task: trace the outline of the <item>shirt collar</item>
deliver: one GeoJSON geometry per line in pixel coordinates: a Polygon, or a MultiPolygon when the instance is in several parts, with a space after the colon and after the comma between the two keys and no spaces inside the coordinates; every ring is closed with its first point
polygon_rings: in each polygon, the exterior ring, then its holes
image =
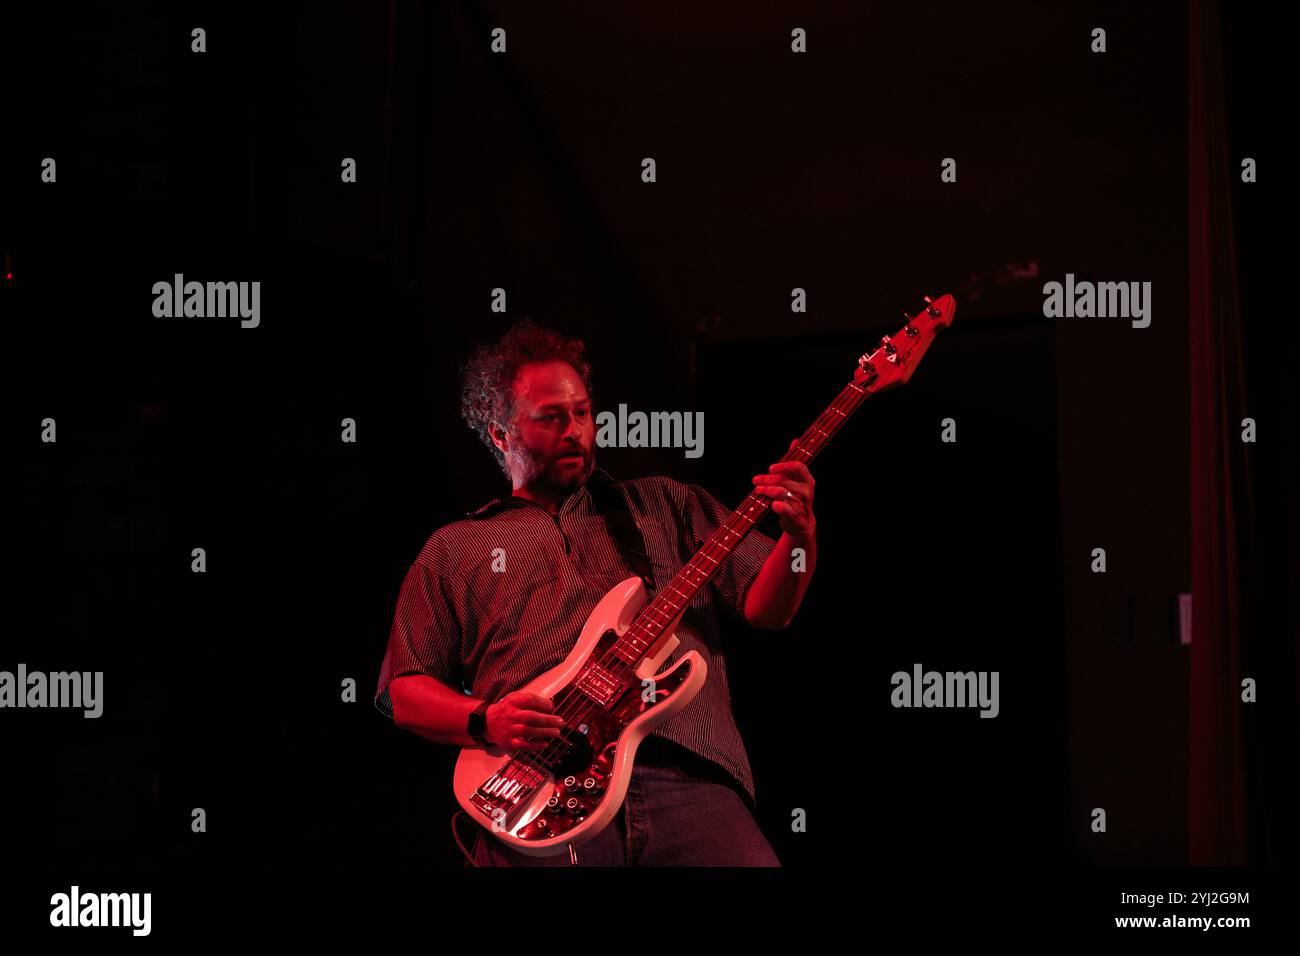
{"type": "MultiPolygon", "coordinates": [[[[471,518],[488,518],[499,512],[508,508],[519,507],[526,507],[533,503],[518,496],[511,495],[504,497],[498,497],[476,509],[465,513],[471,518]]],[[[600,466],[596,466],[584,486],[571,494],[561,506],[561,512],[573,497],[589,494],[589,487],[594,481],[609,484],[615,481],[612,475],[600,466]]]]}

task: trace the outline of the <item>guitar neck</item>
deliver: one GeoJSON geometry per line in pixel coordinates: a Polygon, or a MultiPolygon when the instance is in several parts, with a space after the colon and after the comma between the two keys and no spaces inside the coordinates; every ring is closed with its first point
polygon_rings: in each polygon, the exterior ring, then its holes
{"type": "MultiPolygon", "coordinates": [[[[780,461],[811,462],[868,396],[907,383],[938,332],[951,324],[957,303],[950,294],[935,300],[925,297],[926,307],[908,320],[894,337],[883,336],[878,348],[858,359],[859,370],[820,416],[789,449],[780,461]]],[[[637,664],[676,623],[697,592],[712,578],[723,562],[770,508],[772,500],[755,492],[750,493],[675,576],[641,612],[611,650],[627,664],[637,664]]]]}
{"type": "MultiPolygon", "coordinates": [[[[695,595],[714,575],[723,562],[771,507],[772,500],[754,491],[749,494],[738,508],[717,528],[696,553],[643,610],[612,650],[628,664],[636,663],[676,620],[695,595]]],[[[851,381],[779,461],[811,462],[873,391],[851,381]]]]}

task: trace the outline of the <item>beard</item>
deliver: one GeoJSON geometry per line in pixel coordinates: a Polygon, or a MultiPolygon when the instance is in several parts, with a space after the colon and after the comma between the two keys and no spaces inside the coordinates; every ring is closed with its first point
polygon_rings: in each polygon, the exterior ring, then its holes
{"type": "Polygon", "coordinates": [[[538,456],[528,449],[515,449],[510,456],[517,472],[523,475],[523,486],[531,490],[558,493],[567,493],[582,487],[590,477],[595,467],[594,447],[591,451],[576,450],[568,452],[562,451],[549,457],[538,456]],[[582,463],[576,466],[559,460],[565,453],[582,455],[582,463]]]}

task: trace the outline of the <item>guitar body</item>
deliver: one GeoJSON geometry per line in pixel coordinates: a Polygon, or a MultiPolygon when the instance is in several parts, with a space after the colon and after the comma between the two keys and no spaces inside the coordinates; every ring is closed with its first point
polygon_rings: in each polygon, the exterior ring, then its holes
{"type": "Polygon", "coordinates": [[[661,674],[657,670],[679,644],[669,625],[635,668],[635,678],[610,689],[608,706],[597,706],[577,685],[606,687],[596,669],[645,605],[647,597],[642,579],[632,576],[612,588],[595,607],[567,659],[518,690],[554,699],[557,713],[567,718],[561,734],[571,745],[556,759],[545,758],[545,753],[512,755],[494,746],[463,747],[455,767],[453,789],[462,808],[501,842],[530,856],[551,856],[595,837],[614,817],[623,803],[639,743],[664,721],[688,705],[704,685],[708,667],[698,652],[690,651],[661,674]],[[588,704],[571,719],[566,714],[578,707],[561,703],[567,700],[588,704]],[[653,693],[641,682],[652,679],[653,693]]]}

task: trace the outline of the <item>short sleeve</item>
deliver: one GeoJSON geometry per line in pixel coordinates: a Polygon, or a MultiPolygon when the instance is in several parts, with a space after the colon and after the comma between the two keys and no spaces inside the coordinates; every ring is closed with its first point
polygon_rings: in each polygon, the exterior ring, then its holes
{"type": "MultiPolygon", "coordinates": [[[[721,565],[711,581],[714,592],[729,615],[744,622],[744,606],[747,593],[776,544],[776,540],[755,528],[735,547],[721,565]]],[[[702,486],[688,485],[688,517],[692,532],[701,542],[707,539],[735,510],[724,505],[702,486]]]]}
{"type": "Polygon", "coordinates": [[[463,690],[460,648],[470,609],[465,597],[465,590],[451,570],[441,542],[432,538],[407,573],[400,590],[375,699],[375,706],[386,718],[394,716],[388,687],[395,678],[409,674],[425,674],[458,691],[463,690]]]}

